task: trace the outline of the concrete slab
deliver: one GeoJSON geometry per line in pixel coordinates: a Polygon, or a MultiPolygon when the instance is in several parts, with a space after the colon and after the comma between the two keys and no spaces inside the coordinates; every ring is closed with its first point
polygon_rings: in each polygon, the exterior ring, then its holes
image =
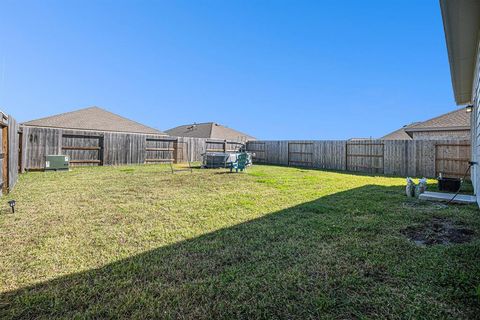
{"type": "MultiPolygon", "coordinates": [[[[441,201],[446,202],[451,201],[449,200],[453,198],[454,194],[455,193],[449,193],[431,192],[427,191],[421,194],[420,193],[419,199],[421,200],[436,201],[441,201]]],[[[452,202],[453,203],[471,204],[475,204],[476,202],[476,198],[474,195],[470,195],[458,194],[452,202]]]]}

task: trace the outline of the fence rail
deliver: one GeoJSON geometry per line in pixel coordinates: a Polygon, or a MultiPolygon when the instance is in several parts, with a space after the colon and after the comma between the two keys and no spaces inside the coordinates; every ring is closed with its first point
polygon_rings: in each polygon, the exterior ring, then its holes
{"type": "Polygon", "coordinates": [[[437,176],[441,173],[447,177],[463,177],[467,168],[470,157],[470,144],[468,140],[413,140],[409,141],[373,140],[357,140],[341,141],[313,140],[297,141],[255,141],[247,142],[247,150],[260,155],[261,163],[318,168],[323,169],[357,172],[362,172],[403,176],[423,176],[432,178],[437,176]]]}

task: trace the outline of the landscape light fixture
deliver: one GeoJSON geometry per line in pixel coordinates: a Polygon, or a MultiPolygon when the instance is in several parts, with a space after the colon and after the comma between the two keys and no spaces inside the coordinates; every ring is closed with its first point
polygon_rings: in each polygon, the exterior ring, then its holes
{"type": "Polygon", "coordinates": [[[465,106],[467,107],[465,108],[467,113],[471,113],[473,110],[473,105],[467,105],[469,106],[465,106]]]}
{"type": "Polygon", "coordinates": [[[12,209],[12,213],[15,213],[15,206],[16,202],[15,200],[11,200],[9,201],[8,202],[9,205],[12,209]]]}

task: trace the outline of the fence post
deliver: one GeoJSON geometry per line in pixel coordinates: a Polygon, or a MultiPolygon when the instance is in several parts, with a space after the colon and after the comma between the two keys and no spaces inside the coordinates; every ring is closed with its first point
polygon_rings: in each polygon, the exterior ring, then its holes
{"type": "Polygon", "coordinates": [[[9,189],[9,159],[10,161],[8,145],[9,147],[8,127],[8,123],[6,124],[2,124],[2,153],[3,157],[2,162],[2,192],[3,194],[7,194],[9,189]]]}
{"type": "Polygon", "coordinates": [[[386,142],[382,141],[382,163],[383,173],[385,176],[385,143],[386,142]]]}
{"type": "Polygon", "coordinates": [[[173,149],[174,149],[173,153],[174,157],[174,163],[180,163],[179,150],[179,142],[180,138],[178,136],[175,141],[174,139],[173,145],[173,149]]]}
{"type": "Polygon", "coordinates": [[[103,134],[100,139],[99,137],[99,146],[100,148],[98,152],[99,152],[99,156],[100,164],[98,165],[103,166],[104,166],[104,158],[105,154],[104,141],[105,136],[103,134]]]}
{"type": "Polygon", "coordinates": [[[346,140],[344,144],[345,148],[345,169],[343,170],[348,171],[348,140],[346,140]]]}

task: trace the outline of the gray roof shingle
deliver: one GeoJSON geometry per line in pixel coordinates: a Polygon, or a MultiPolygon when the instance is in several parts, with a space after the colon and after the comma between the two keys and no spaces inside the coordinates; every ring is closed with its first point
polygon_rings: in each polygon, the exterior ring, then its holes
{"type": "Polygon", "coordinates": [[[225,140],[240,141],[255,140],[255,138],[247,134],[241,132],[221,125],[213,122],[206,123],[198,123],[183,125],[164,131],[168,134],[172,136],[188,137],[205,138],[225,140]]]}
{"type": "Polygon", "coordinates": [[[412,140],[412,137],[406,133],[406,129],[419,123],[420,122],[414,122],[414,123],[407,125],[403,126],[403,127],[392,132],[380,138],[382,140],[412,140]]]}
{"type": "Polygon", "coordinates": [[[386,140],[412,140],[410,133],[415,132],[438,131],[463,130],[470,130],[470,113],[466,112],[465,108],[460,108],[425,121],[421,122],[417,122],[407,125],[384,136],[379,139],[386,140]]]}
{"type": "Polygon", "coordinates": [[[461,108],[447,113],[417,124],[408,128],[406,131],[409,132],[419,131],[442,130],[451,130],[452,128],[461,129],[459,128],[470,129],[470,113],[466,112],[465,108],[461,108]]]}
{"type": "Polygon", "coordinates": [[[98,107],[95,106],[86,108],[34,120],[23,123],[23,125],[30,126],[59,128],[83,130],[107,131],[116,132],[123,132],[149,134],[162,135],[166,135],[166,134],[158,130],[139,123],[110,112],[98,107]]]}

